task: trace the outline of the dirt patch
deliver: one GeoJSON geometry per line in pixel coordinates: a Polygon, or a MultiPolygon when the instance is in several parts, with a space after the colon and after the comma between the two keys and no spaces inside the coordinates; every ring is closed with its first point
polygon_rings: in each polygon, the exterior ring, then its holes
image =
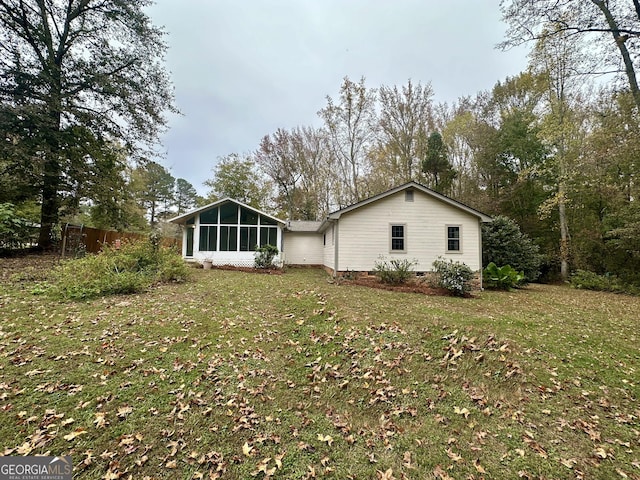
{"type": "Polygon", "coordinates": [[[60,262],[60,256],[57,254],[46,253],[36,254],[31,253],[19,256],[13,256],[0,258],[0,283],[22,283],[30,281],[39,281],[44,280],[53,267],[60,262]]]}
{"type": "Polygon", "coordinates": [[[239,271],[249,273],[265,274],[274,275],[281,275],[284,273],[282,269],[261,269],[249,267],[243,267],[228,265],[213,265],[211,269],[214,270],[218,270],[239,271]]]}
{"type": "Polygon", "coordinates": [[[429,282],[418,277],[406,283],[398,285],[392,285],[381,282],[378,277],[371,275],[363,275],[355,278],[339,280],[339,283],[345,285],[356,285],[363,286],[391,291],[395,291],[409,293],[417,293],[434,296],[452,296],[450,292],[444,288],[432,286],[429,282]]]}

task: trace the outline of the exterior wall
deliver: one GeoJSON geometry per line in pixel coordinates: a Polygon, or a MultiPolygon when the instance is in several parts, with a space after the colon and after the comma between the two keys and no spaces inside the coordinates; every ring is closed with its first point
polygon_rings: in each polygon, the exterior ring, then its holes
{"type": "Polygon", "coordinates": [[[284,249],[283,251],[284,263],[288,265],[322,265],[324,260],[323,243],[323,238],[321,234],[310,232],[292,232],[288,231],[284,233],[283,245],[284,249]]]}
{"type": "Polygon", "coordinates": [[[334,238],[334,233],[335,223],[328,227],[323,234],[322,240],[323,244],[323,260],[322,264],[326,267],[330,269],[334,268],[335,255],[334,238]]]}
{"type": "MultiPolygon", "coordinates": [[[[401,191],[365,206],[343,214],[339,220],[338,251],[338,271],[371,271],[375,262],[381,254],[388,259],[396,258],[400,259],[417,260],[416,271],[432,271],[432,263],[438,256],[465,263],[474,271],[480,269],[480,238],[481,232],[479,219],[455,207],[440,201],[418,190],[414,190],[414,201],[405,201],[405,191],[401,191]],[[405,224],[405,253],[391,253],[390,241],[390,224],[405,224]],[[446,253],[447,237],[447,226],[461,226],[461,252],[446,253]]],[[[325,266],[334,266],[325,262],[325,266]]]]}

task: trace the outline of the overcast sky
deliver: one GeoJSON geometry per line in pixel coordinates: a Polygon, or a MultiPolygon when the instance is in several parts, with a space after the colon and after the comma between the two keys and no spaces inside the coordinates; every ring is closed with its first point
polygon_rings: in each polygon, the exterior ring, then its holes
{"type": "Polygon", "coordinates": [[[212,176],[212,170],[219,156],[255,151],[262,137],[280,128],[289,129],[299,125],[321,125],[317,113],[326,103],[326,95],[336,98],[344,76],[356,81],[364,76],[368,87],[403,85],[410,79],[415,83],[431,83],[435,101],[451,103],[460,97],[489,89],[498,81],[521,72],[526,66],[526,50],[499,51],[494,46],[502,40],[506,26],[500,21],[499,0],[159,0],[149,11],[153,23],[165,27],[169,49],[166,60],[174,82],[177,105],[183,115],[170,117],[170,129],[162,140],[166,157],[161,161],[176,178],[185,178],[203,195],[208,190],[201,183],[212,176]]]}

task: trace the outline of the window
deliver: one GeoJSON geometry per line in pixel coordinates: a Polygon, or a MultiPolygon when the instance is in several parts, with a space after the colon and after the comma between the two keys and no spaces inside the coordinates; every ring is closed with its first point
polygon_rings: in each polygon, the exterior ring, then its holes
{"type": "Polygon", "coordinates": [[[406,237],[405,239],[406,230],[405,225],[391,225],[391,252],[406,252],[406,237]]]}
{"type": "Polygon", "coordinates": [[[237,251],[237,234],[238,226],[220,226],[220,251],[237,251]]]}
{"type": "Polygon", "coordinates": [[[269,218],[261,215],[260,217],[260,221],[261,225],[269,225],[276,226],[277,224],[277,222],[276,221],[269,218]]]}
{"type": "Polygon", "coordinates": [[[414,200],[414,191],[412,190],[406,190],[405,193],[405,201],[408,202],[413,202],[414,200]]]}
{"type": "Polygon", "coordinates": [[[270,245],[277,246],[277,227],[260,227],[260,247],[268,244],[270,245]]]}
{"type": "Polygon", "coordinates": [[[461,235],[460,237],[461,230],[461,226],[447,226],[447,252],[461,252],[461,235]]]}
{"type": "Polygon", "coordinates": [[[229,202],[220,206],[220,224],[229,224],[234,225],[238,224],[238,206],[233,203],[229,202]]]}
{"type": "Polygon", "coordinates": [[[217,224],[218,222],[218,208],[216,207],[201,213],[200,214],[200,224],[217,224]]]}
{"type": "Polygon", "coordinates": [[[199,251],[216,251],[217,237],[217,226],[200,226],[199,251]]]}
{"type": "Polygon", "coordinates": [[[209,251],[237,252],[235,251],[249,252],[254,251],[258,245],[263,246],[267,244],[277,246],[278,238],[278,224],[276,220],[265,216],[249,208],[240,206],[232,202],[228,202],[200,213],[199,238],[199,250],[204,252],[209,251]]]}
{"type": "MultiPolygon", "coordinates": [[[[257,227],[240,227],[240,251],[254,251],[257,246],[257,234],[258,230],[257,227]]],[[[257,222],[257,216],[256,219],[257,222]]]]}
{"type": "Polygon", "coordinates": [[[186,256],[189,257],[193,257],[194,243],[194,228],[187,228],[186,233],[186,256]]]}
{"type": "Polygon", "coordinates": [[[258,213],[243,207],[241,207],[240,216],[240,224],[247,225],[258,225],[258,213]]]}

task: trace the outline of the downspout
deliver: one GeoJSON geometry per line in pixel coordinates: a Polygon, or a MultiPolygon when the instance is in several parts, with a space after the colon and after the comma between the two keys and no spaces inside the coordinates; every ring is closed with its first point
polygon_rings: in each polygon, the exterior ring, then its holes
{"type": "Polygon", "coordinates": [[[285,248],[285,230],[289,227],[291,223],[289,219],[283,228],[279,228],[278,231],[281,236],[280,243],[280,256],[279,263],[280,263],[283,268],[285,264],[285,255],[286,257],[285,248]]]}
{"type": "Polygon", "coordinates": [[[478,221],[479,233],[479,267],[480,265],[479,273],[480,287],[480,291],[483,291],[483,269],[482,260],[483,256],[482,241],[482,220],[480,217],[478,221]]]}
{"type": "Polygon", "coordinates": [[[338,227],[339,223],[337,219],[334,223],[334,278],[337,278],[338,267],[339,249],[339,231],[338,227]]]}

